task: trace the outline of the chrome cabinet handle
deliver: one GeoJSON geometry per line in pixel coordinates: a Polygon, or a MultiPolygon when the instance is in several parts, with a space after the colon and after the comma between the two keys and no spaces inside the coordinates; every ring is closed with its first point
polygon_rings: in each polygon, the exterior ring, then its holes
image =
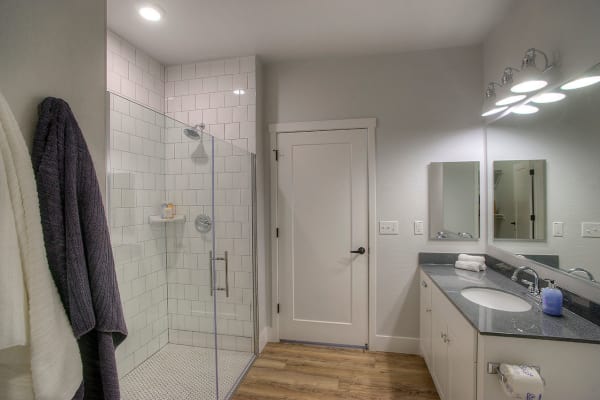
{"type": "Polygon", "coordinates": [[[225,283],[225,287],[226,297],[229,297],[229,288],[228,269],[228,252],[226,251],[224,252],[225,270],[225,278],[226,282],[225,283]]]}
{"type": "Polygon", "coordinates": [[[421,284],[423,286],[421,287],[427,288],[428,286],[427,282],[424,280],[423,280],[421,284]]]}

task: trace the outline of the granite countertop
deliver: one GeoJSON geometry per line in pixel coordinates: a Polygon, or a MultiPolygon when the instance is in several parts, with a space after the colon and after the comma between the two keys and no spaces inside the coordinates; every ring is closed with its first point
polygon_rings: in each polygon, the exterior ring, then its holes
{"type": "Polygon", "coordinates": [[[600,327],[563,307],[563,315],[559,317],[548,316],[541,311],[541,307],[527,293],[527,289],[495,271],[488,269],[482,272],[474,272],[455,269],[452,264],[421,264],[422,269],[449,300],[481,335],[507,336],[524,338],[594,343],[600,344],[600,327]],[[481,287],[499,289],[518,295],[532,305],[531,310],[524,312],[507,312],[484,307],[470,301],[461,295],[460,291],[468,287],[481,287]]]}

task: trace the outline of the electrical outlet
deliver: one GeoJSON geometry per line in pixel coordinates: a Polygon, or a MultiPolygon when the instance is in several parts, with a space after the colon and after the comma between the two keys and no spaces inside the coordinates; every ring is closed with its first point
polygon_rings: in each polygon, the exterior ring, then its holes
{"type": "Polygon", "coordinates": [[[398,235],[399,233],[399,225],[398,221],[380,221],[379,224],[379,234],[382,235],[398,235]]]}
{"type": "Polygon", "coordinates": [[[564,235],[564,223],[562,222],[553,222],[552,225],[552,232],[554,237],[563,237],[564,235]]]}
{"type": "Polygon", "coordinates": [[[424,225],[423,221],[417,221],[414,221],[414,235],[423,235],[424,233],[424,225]]]}
{"type": "Polygon", "coordinates": [[[600,222],[582,222],[581,227],[581,236],[583,237],[594,238],[600,238],[600,222]]]}

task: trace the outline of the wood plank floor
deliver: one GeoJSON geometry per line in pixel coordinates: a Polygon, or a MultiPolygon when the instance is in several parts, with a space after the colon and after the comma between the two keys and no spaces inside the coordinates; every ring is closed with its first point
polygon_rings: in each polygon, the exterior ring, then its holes
{"type": "Polygon", "coordinates": [[[269,343],[249,371],[232,398],[234,400],[248,400],[287,399],[296,400],[381,399],[423,400],[439,399],[432,380],[423,359],[419,356],[378,352],[365,352],[361,350],[334,348],[285,343],[269,343]]]}

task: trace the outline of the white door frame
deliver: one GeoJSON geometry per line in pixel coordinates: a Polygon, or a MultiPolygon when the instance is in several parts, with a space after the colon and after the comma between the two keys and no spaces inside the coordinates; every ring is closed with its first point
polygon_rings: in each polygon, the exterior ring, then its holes
{"type": "MultiPolygon", "coordinates": [[[[368,262],[368,290],[369,312],[368,319],[369,323],[368,332],[369,345],[372,349],[376,336],[375,316],[376,304],[376,235],[377,231],[376,214],[376,187],[375,134],[376,118],[366,118],[362,119],[352,119],[269,124],[271,150],[277,149],[277,134],[282,133],[329,131],[334,130],[367,129],[368,205],[368,237],[369,241],[368,262]]],[[[268,340],[278,342],[280,338],[279,331],[279,316],[277,312],[277,306],[279,302],[279,288],[278,281],[279,271],[277,238],[275,233],[278,226],[277,214],[278,172],[278,164],[275,158],[277,152],[273,151],[270,157],[271,181],[271,249],[272,293],[272,326],[268,340]]]]}

